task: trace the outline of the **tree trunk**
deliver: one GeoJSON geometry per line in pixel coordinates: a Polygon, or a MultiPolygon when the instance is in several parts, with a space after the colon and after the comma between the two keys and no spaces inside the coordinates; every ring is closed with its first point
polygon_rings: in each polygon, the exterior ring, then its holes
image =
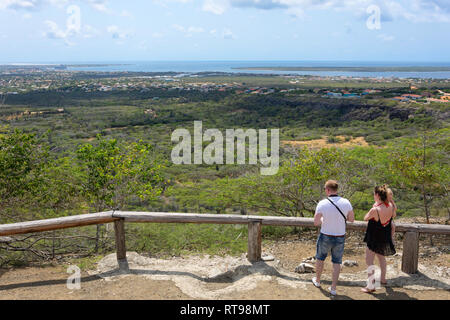
{"type": "MultiPolygon", "coordinates": [[[[426,223],[429,224],[430,224],[430,219],[429,204],[427,200],[426,194],[425,187],[426,186],[422,185],[422,193],[424,204],[425,213],[426,217],[426,223]]],[[[433,242],[432,235],[430,235],[430,245],[433,246],[433,242]]]]}

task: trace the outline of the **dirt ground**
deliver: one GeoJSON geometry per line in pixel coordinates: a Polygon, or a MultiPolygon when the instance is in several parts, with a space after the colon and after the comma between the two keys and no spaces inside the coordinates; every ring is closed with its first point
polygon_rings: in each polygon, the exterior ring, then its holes
{"type": "Polygon", "coordinates": [[[350,140],[346,141],[344,136],[336,136],[341,141],[334,143],[330,143],[327,138],[316,139],[314,140],[299,141],[293,140],[289,141],[287,140],[281,141],[283,145],[288,145],[294,147],[304,147],[306,146],[315,149],[320,149],[326,147],[343,147],[366,146],[370,145],[365,141],[364,137],[351,138],[350,140]]]}
{"type": "Polygon", "coordinates": [[[331,297],[327,290],[330,283],[331,263],[327,257],[321,290],[311,284],[312,273],[300,274],[294,272],[296,265],[315,255],[315,246],[314,234],[308,237],[300,239],[293,237],[263,245],[263,255],[272,255],[275,260],[258,262],[253,264],[249,263],[244,254],[240,257],[215,257],[195,255],[162,259],[140,255],[132,252],[127,253],[129,270],[119,270],[114,253],[104,257],[97,265],[95,270],[89,270],[81,272],[81,286],[79,290],[67,288],[67,264],[40,268],[27,268],[0,270],[0,299],[67,299],[71,300],[90,299],[150,299],[154,300],[199,299],[218,299],[317,300],[330,299],[343,300],[354,299],[387,300],[415,299],[450,300],[450,246],[447,238],[440,238],[435,240],[434,246],[429,246],[429,239],[421,239],[419,265],[419,273],[415,275],[408,275],[400,271],[401,259],[401,240],[397,250],[398,254],[388,258],[388,285],[380,288],[373,294],[361,293],[360,288],[365,285],[366,275],[366,267],[364,257],[365,246],[361,241],[361,234],[352,232],[347,239],[344,260],[355,260],[359,266],[342,268],[341,275],[336,297],[331,297]]]}

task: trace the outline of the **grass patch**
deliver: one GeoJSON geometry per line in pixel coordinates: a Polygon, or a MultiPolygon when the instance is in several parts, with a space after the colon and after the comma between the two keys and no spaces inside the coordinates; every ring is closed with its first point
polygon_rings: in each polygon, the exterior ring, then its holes
{"type": "Polygon", "coordinates": [[[90,256],[81,258],[77,258],[70,261],[69,262],[70,264],[78,266],[82,271],[92,270],[96,268],[97,264],[104,256],[105,255],[97,255],[93,256],[90,256]]]}

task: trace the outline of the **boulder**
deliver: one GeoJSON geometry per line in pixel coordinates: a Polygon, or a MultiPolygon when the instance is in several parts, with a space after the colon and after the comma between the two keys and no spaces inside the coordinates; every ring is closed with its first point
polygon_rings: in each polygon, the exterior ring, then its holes
{"type": "Polygon", "coordinates": [[[343,262],[343,266],[347,267],[351,267],[358,266],[358,262],[353,260],[346,260],[343,262]]]}
{"type": "Polygon", "coordinates": [[[315,272],[315,269],[313,265],[306,263],[302,263],[296,267],[294,271],[297,273],[311,273],[315,272]]]}

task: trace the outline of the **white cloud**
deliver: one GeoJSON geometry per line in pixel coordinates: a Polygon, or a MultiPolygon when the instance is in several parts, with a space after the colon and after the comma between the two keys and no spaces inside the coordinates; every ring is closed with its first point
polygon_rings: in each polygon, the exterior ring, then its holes
{"type": "Polygon", "coordinates": [[[376,37],[386,42],[393,41],[395,40],[395,37],[391,35],[383,34],[381,34],[376,37]]]}
{"type": "Polygon", "coordinates": [[[190,26],[189,28],[188,26],[187,32],[190,33],[200,33],[204,32],[204,29],[200,27],[196,27],[190,26]]]}
{"type": "Polygon", "coordinates": [[[44,21],[44,23],[47,27],[47,31],[43,32],[43,36],[48,39],[64,40],[64,43],[69,46],[73,46],[76,44],[73,40],[78,37],[87,38],[85,39],[92,38],[99,36],[102,33],[97,29],[90,25],[84,25],[78,29],[72,28],[68,28],[64,29],[60,28],[56,22],[49,20],[44,21]]]}
{"type": "Polygon", "coordinates": [[[172,27],[176,30],[180,32],[186,32],[186,30],[183,26],[176,24],[172,25],[172,27]]]}
{"type": "Polygon", "coordinates": [[[128,39],[134,36],[132,31],[127,31],[121,30],[118,26],[114,25],[111,25],[107,27],[107,32],[111,34],[112,38],[115,39],[117,44],[124,44],[124,40],[128,39]]]}
{"type": "Polygon", "coordinates": [[[42,1],[32,0],[0,0],[0,10],[6,9],[21,10],[35,10],[40,5],[42,1]]]}
{"type": "Polygon", "coordinates": [[[134,18],[134,15],[130,12],[127,10],[122,10],[120,14],[120,16],[130,18],[134,18]]]}
{"type": "Polygon", "coordinates": [[[360,17],[367,17],[366,10],[370,5],[376,5],[380,7],[383,21],[387,21],[395,19],[402,19],[414,22],[450,22],[450,0],[204,0],[202,8],[203,10],[217,15],[221,15],[231,8],[250,8],[264,10],[285,10],[288,14],[299,17],[304,16],[306,11],[311,9],[320,10],[349,11],[360,17]]]}
{"type": "Polygon", "coordinates": [[[61,29],[59,27],[56,22],[49,20],[44,21],[44,22],[47,26],[49,30],[44,33],[44,35],[46,38],[53,39],[65,39],[68,35],[68,33],[61,29]]]}
{"type": "Polygon", "coordinates": [[[203,4],[202,9],[203,11],[210,12],[214,14],[219,15],[223,14],[229,7],[229,1],[225,0],[205,0],[203,4]]]}
{"type": "Polygon", "coordinates": [[[186,37],[192,37],[194,33],[202,33],[206,30],[202,29],[204,28],[192,26],[186,27],[176,24],[172,25],[172,27],[178,31],[185,34],[186,37]]]}
{"type": "Polygon", "coordinates": [[[91,7],[100,12],[105,13],[112,13],[112,10],[107,7],[107,1],[105,0],[87,0],[87,1],[91,7]]]}
{"type": "Polygon", "coordinates": [[[226,28],[227,29],[224,29],[222,33],[222,37],[225,39],[234,39],[236,38],[232,31],[231,30],[226,28]]]}
{"type": "MultiPolygon", "coordinates": [[[[61,7],[69,4],[70,0],[0,0],[0,10],[8,9],[13,10],[23,10],[34,11],[39,10],[47,6],[52,6],[61,7]]],[[[98,11],[105,13],[112,13],[112,10],[108,8],[108,0],[79,0],[89,4],[93,8],[98,11]]]]}
{"type": "Polygon", "coordinates": [[[67,46],[71,47],[77,44],[71,40],[74,34],[73,30],[69,30],[67,31],[60,29],[56,22],[49,20],[44,21],[44,22],[47,26],[49,30],[45,31],[43,36],[49,39],[56,39],[63,40],[64,44],[67,46]]]}
{"type": "Polygon", "coordinates": [[[81,33],[84,38],[93,38],[99,36],[101,33],[101,31],[92,26],[88,25],[83,25],[81,33]]]}
{"type": "Polygon", "coordinates": [[[153,38],[163,38],[164,36],[164,34],[160,32],[153,32],[152,35],[153,38]]]}

